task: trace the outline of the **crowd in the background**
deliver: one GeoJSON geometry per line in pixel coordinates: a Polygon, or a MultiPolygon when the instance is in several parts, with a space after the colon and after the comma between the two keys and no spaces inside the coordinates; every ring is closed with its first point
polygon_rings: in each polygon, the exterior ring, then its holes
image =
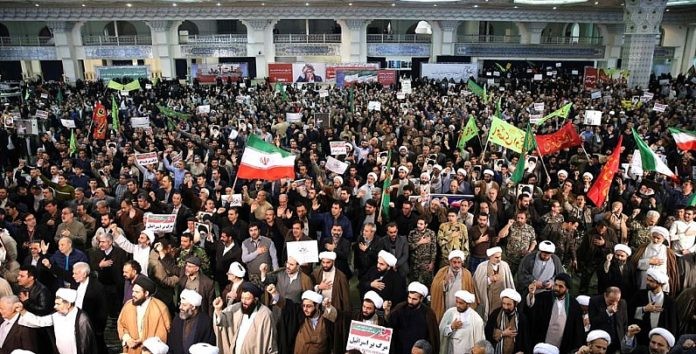
{"type": "MultiPolygon", "coordinates": [[[[696,130],[696,80],[691,76],[651,78],[649,90],[628,88],[620,78],[585,91],[581,77],[560,71],[557,77],[534,81],[531,77],[543,68],[510,68],[489,87],[486,99],[467,91],[467,83],[413,79],[411,93],[397,99],[400,85],[359,84],[342,90],[326,84],[277,85],[263,81],[221,82],[209,86],[175,81],[140,81],[143,88],[122,96],[101,82],[48,83],[38,80],[21,83],[21,96],[4,104],[3,118],[34,119],[38,110],[49,115],[38,119],[36,136],[6,123],[0,130],[1,179],[0,184],[0,353],[105,353],[359,353],[350,320],[393,329],[389,353],[691,353],[696,351],[696,235],[693,151],[678,150],[667,128],[696,130]],[[583,145],[538,158],[536,165],[527,163],[520,184],[512,181],[521,154],[486,141],[493,114],[525,130],[536,103],[544,103],[546,114],[573,103],[568,119],[576,125],[583,145]],[[236,178],[248,136],[252,134],[295,155],[295,177],[271,181],[236,178]],[[595,205],[586,195],[622,136],[621,163],[605,202],[595,205]],[[647,169],[638,175],[628,168],[637,147],[632,128],[676,174],[673,179],[647,169]],[[318,263],[300,263],[289,242],[317,240],[318,263]],[[145,228],[149,214],[175,214],[173,231],[165,233],[145,228]],[[94,112],[97,102],[107,110],[106,138],[95,138],[94,112]],[[472,115],[480,132],[458,150],[459,133],[472,115]],[[586,109],[602,111],[601,125],[583,125],[586,109]],[[141,166],[135,154],[157,152],[158,162],[141,166]],[[149,128],[132,128],[131,117],[149,117],[149,128]],[[345,141],[346,154],[330,155],[334,141],[345,141]],[[642,103],[624,104],[647,91],[655,95],[642,103]],[[331,157],[347,164],[346,173],[338,173],[331,157]],[[287,122],[286,113],[302,113],[300,121],[287,122]],[[655,102],[669,105],[663,113],[652,109],[655,102]],[[367,110],[370,101],[380,101],[380,110],[367,110]],[[75,122],[72,130],[62,120],[75,122]],[[590,98],[599,89],[601,98],[590,98]]],[[[554,132],[566,122],[558,116],[535,128],[537,134],[554,132]]]]}

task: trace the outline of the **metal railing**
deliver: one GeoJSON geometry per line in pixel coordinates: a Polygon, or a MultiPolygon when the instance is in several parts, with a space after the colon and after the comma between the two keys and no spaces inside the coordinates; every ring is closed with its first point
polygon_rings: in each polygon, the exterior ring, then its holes
{"type": "Polygon", "coordinates": [[[432,39],[432,35],[426,34],[367,34],[367,43],[431,43],[432,39]]]}
{"type": "Polygon", "coordinates": [[[54,46],[54,41],[53,37],[46,37],[14,36],[7,37],[0,37],[0,47],[15,46],[54,46]]]}
{"type": "Polygon", "coordinates": [[[247,43],[247,34],[213,34],[209,35],[194,35],[180,36],[180,44],[215,44],[238,43],[247,43]]]}
{"type": "Polygon", "coordinates": [[[274,43],[341,43],[341,34],[274,34],[274,43]]]}
{"type": "Polygon", "coordinates": [[[542,37],[541,44],[571,45],[577,45],[575,44],[586,45],[602,45],[603,41],[603,37],[574,37],[542,37]]]}
{"type": "Polygon", "coordinates": [[[118,46],[123,45],[152,45],[152,40],[151,36],[147,35],[131,35],[129,36],[83,36],[83,45],[88,46],[114,45],[118,46]]]}
{"type": "Polygon", "coordinates": [[[458,43],[520,43],[521,36],[517,35],[489,35],[467,34],[462,35],[458,35],[457,38],[458,43]]]}

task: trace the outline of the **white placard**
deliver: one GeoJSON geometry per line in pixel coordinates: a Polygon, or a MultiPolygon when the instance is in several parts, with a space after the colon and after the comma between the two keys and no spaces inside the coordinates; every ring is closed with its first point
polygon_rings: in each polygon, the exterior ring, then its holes
{"type": "Polygon", "coordinates": [[[286,119],[288,123],[298,123],[302,121],[302,113],[295,113],[290,112],[286,113],[286,119]]]}
{"type": "MultiPolygon", "coordinates": [[[[466,81],[471,77],[478,78],[478,70],[479,66],[478,63],[470,63],[466,64],[460,63],[421,63],[421,77],[426,77],[430,79],[440,80],[445,79],[452,79],[456,82],[462,81],[466,81]]],[[[491,76],[490,71],[487,76],[491,76]]]]}
{"type": "Polygon", "coordinates": [[[120,90],[120,95],[123,96],[129,96],[129,91],[127,90],[122,90],[121,92],[120,90]]]}
{"type": "Polygon", "coordinates": [[[330,154],[335,156],[338,155],[343,155],[347,154],[347,150],[346,143],[343,141],[331,141],[330,144],[330,154]]]}
{"type": "Polygon", "coordinates": [[[572,70],[571,73],[573,75],[579,75],[579,71],[577,70],[572,70]]]}
{"type": "Polygon", "coordinates": [[[319,92],[319,97],[321,98],[328,97],[329,95],[329,94],[328,90],[321,90],[317,91],[319,92]]]}
{"type": "Polygon", "coordinates": [[[654,105],[653,110],[659,112],[665,112],[666,108],[667,110],[668,105],[664,104],[661,104],[656,102],[654,105]]]}
{"type": "Polygon", "coordinates": [[[489,87],[494,85],[495,83],[495,79],[487,79],[487,84],[489,87]]]}
{"type": "Polygon", "coordinates": [[[600,91],[593,91],[591,94],[591,99],[598,99],[602,97],[602,92],[600,91]]]}
{"type": "Polygon", "coordinates": [[[176,214],[146,214],[144,217],[145,230],[151,230],[155,232],[162,232],[164,233],[173,232],[176,221],[176,214]]]}
{"type": "Polygon", "coordinates": [[[159,163],[158,152],[147,152],[149,153],[145,153],[135,154],[136,161],[142,166],[148,165],[151,164],[155,164],[159,163]]]}
{"type": "Polygon", "coordinates": [[[318,249],[318,245],[316,240],[311,240],[307,241],[292,241],[286,243],[287,251],[287,256],[293,258],[300,264],[309,264],[318,262],[318,256],[319,254],[318,249]]]}
{"type": "Polygon", "coordinates": [[[492,76],[492,72],[486,72],[486,76],[492,76]]]}
{"type": "Polygon", "coordinates": [[[412,94],[412,83],[410,79],[406,79],[401,81],[402,85],[402,92],[406,94],[412,94]]]}
{"type": "Polygon", "coordinates": [[[244,82],[239,82],[239,84],[238,84],[240,88],[246,88],[246,83],[244,82]]]}
{"type": "Polygon", "coordinates": [[[545,103],[543,102],[539,102],[541,103],[534,103],[534,110],[538,112],[544,112],[545,107],[545,103]]]}
{"type": "Polygon", "coordinates": [[[36,113],[36,117],[42,119],[48,119],[48,112],[44,110],[37,110],[36,113]]]}
{"type": "Polygon", "coordinates": [[[529,119],[531,124],[536,124],[543,118],[543,114],[530,114],[529,119]]]}
{"type": "Polygon", "coordinates": [[[368,111],[372,111],[376,110],[377,111],[381,111],[381,102],[377,101],[369,101],[368,104],[368,111]]]}
{"type": "Polygon", "coordinates": [[[202,105],[197,107],[197,113],[200,114],[209,114],[211,109],[211,106],[209,105],[202,105]]]}
{"type": "Polygon", "coordinates": [[[654,93],[648,92],[643,93],[643,94],[640,99],[645,103],[653,99],[654,95],[654,93]]]}
{"type": "Polygon", "coordinates": [[[146,83],[145,88],[148,90],[152,89],[152,85],[151,84],[147,84],[146,83]]]}
{"type": "Polygon", "coordinates": [[[47,93],[43,93],[39,96],[43,99],[48,99],[48,95],[47,93]]]}
{"type": "Polygon", "coordinates": [[[557,69],[558,68],[562,67],[562,63],[561,62],[557,62],[555,65],[557,69]]]}
{"type": "Polygon", "coordinates": [[[555,75],[553,71],[547,71],[546,75],[549,76],[553,76],[555,75]]]}
{"type": "Polygon", "coordinates": [[[390,351],[393,329],[380,326],[364,322],[356,321],[351,321],[346,349],[357,349],[360,353],[369,354],[388,354],[390,351]]]}
{"type": "Polygon", "coordinates": [[[397,92],[396,97],[396,98],[400,100],[404,100],[405,98],[405,93],[403,92],[397,92]]]}
{"type": "Polygon", "coordinates": [[[240,95],[241,96],[236,96],[235,101],[236,103],[243,104],[244,102],[244,97],[240,95]]]}
{"type": "Polygon", "coordinates": [[[602,112],[597,110],[586,110],[583,122],[583,124],[588,125],[598,126],[602,124],[601,123],[602,112]]]}
{"type": "Polygon", "coordinates": [[[498,71],[494,71],[493,74],[493,76],[498,77],[500,77],[500,72],[498,71]]]}
{"type": "Polygon", "coordinates": [[[330,171],[338,174],[342,174],[345,173],[346,169],[348,168],[348,164],[332,157],[333,156],[328,156],[326,161],[325,168],[330,171]]]}
{"type": "Polygon", "coordinates": [[[150,125],[150,121],[149,117],[132,117],[131,120],[131,124],[132,128],[148,128],[150,125]]]}
{"type": "Polygon", "coordinates": [[[543,79],[543,75],[541,74],[535,74],[533,78],[534,81],[541,81],[543,79]]]}
{"type": "Polygon", "coordinates": [[[69,128],[76,128],[76,126],[75,122],[71,119],[61,119],[61,122],[64,127],[69,128]]]}

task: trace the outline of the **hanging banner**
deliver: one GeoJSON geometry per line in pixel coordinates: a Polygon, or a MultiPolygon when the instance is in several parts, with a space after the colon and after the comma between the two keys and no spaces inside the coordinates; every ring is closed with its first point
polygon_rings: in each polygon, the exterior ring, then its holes
{"type": "Polygon", "coordinates": [[[157,164],[159,161],[158,156],[158,152],[147,152],[149,153],[145,153],[135,154],[136,162],[142,166],[143,166],[151,164],[157,164]]]}
{"type": "Polygon", "coordinates": [[[222,79],[223,83],[229,80],[236,82],[241,81],[244,77],[248,77],[248,63],[219,63],[217,64],[192,64],[191,69],[191,75],[197,79],[200,84],[215,84],[218,78],[222,79]]]}
{"type": "Polygon", "coordinates": [[[344,63],[342,64],[326,64],[326,72],[325,81],[331,82],[337,78],[337,72],[340,70],[351,71],[374,70],[378,70],[381,66],[377,63],[344,63]]]}
{"type": "Polygon", "coordinates": [[[479,68],[477,63],[462,64],[458,63],[444,64],[446,63],[421,63],[421,77],[425,77],[438,80],[447,79],[447,80],[454,79],[455,82],[464,81],[468,81],[472,76],[475,81],[478,77],[478,70],[479,68]]]}
{"type": "Polygon", "coordinates": [[[307,83],[319,82],[323,82],[326,75],[326,64],[322,63],[292,63],[292,77],[294,78],[294,82],[307,83]]]}
{"type": "Polygon", "coordinates": [[[147,128],[150,126],[150,122],[149,117],[132,117],[131,120],[131,124],[132,128],[147,128]]]}
{"type": "Polygon", "coordinates": [[[268,63],[268,76],[270,82],[284,82],[288,83],[293,82],[293,70],[292,63],[268,63]]]}
{"type": "Polygon", "coordinates": [[[377,74],[378,76],[378,82],[384,86],[389,86],[395,84],[397,81],[397,72],[394,70],[379,70],[377,74]]]}

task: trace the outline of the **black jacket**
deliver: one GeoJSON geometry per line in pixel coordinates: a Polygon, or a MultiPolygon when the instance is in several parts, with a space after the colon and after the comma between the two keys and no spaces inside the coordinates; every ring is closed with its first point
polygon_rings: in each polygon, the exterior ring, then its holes
{"type": "Polygon", "coordinates": [[[169,353],[176,354],[185,354],[189,352],[189,347],[194,344],[199,343],[207,343],[215,346],[215,337],[211,318],[205,313],[199,312],[197,316],[190,320],[195,321],[188,338],[184,338],[184,321],[179,316],[175,316],[172,324],[167,343],[169,347],[169,353]]]}
{"type": "Polygon", "coordinates": [[[47,287],[42,284],[38,281],[35,281],[35,285],[28,289],[23,289],[19,292],[28,290],[28,299],[23,302],[23,306],[30,312],[39,316],[44,316],[53,312],[53,297],[47,287]]]}

